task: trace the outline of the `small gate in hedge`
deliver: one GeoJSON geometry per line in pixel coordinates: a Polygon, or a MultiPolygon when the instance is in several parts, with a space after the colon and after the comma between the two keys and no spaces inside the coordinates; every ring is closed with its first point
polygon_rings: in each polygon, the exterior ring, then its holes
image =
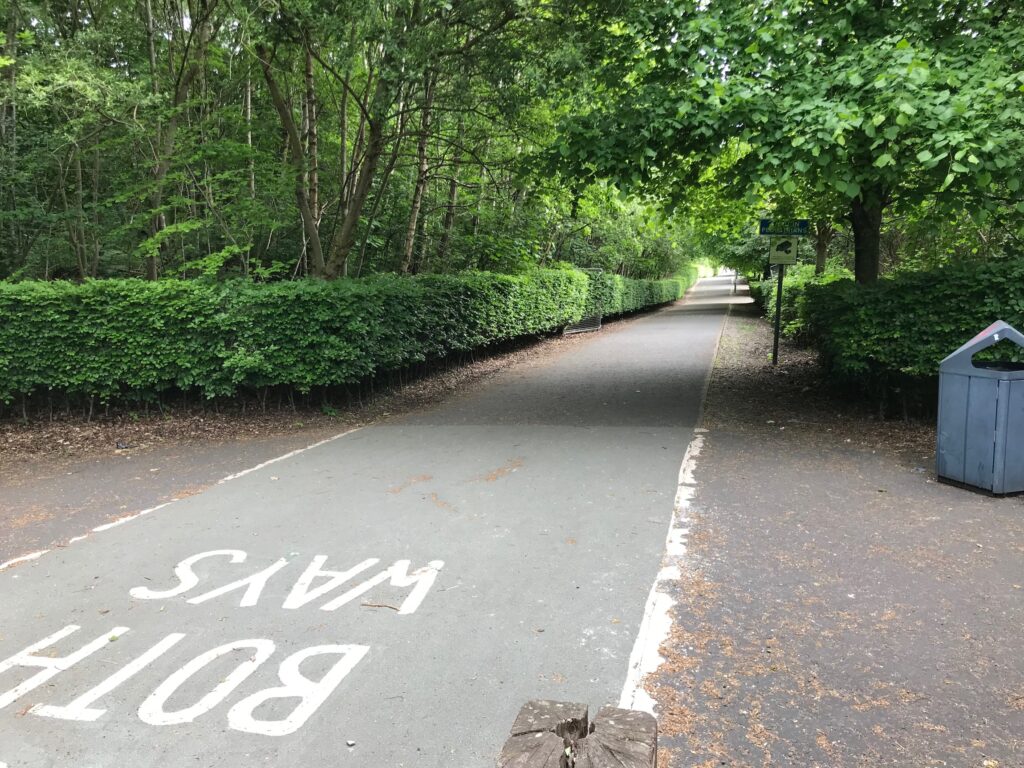
{"type": "MultiPolygon", "coordinates": [[[[563,335],[600,330],[602,323],[602,318],[604,314],[604,307],[599,305],[594,307],[594,314],[582,318],[577,322],[566,326],[563,330],[563,335]]],[[[589,275],[596,276],[602,274],[603,270],[599,268],[588,268],[581,270],[589,275]]]]}

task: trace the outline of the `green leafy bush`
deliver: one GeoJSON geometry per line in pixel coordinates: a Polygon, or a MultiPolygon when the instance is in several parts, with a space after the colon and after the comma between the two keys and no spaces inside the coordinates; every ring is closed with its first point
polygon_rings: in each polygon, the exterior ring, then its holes
{"type": "Polygon", "coordinates": [[[876,388],[922,383],[935,378],[942,359],[996,320],[1004,320],[1018,328],[1024,327],[1024,258],[980,263],[960,263],[929,271],[900,273],[870,286],[859,286],[848,280],[807,287],[802,316],[829,369],[837,376],[876,388]]]}
{"type": "Polygon", "coordinates": [[[527,335],[551,331],[581,318],[600,298],[606,315],[625,313],[679,298],[693,277],[659,281],[632,280],[603,276],[593,279],[576,270],[552,269],[517,275],[473,273],[405,278],[383,276],[359,280],[282,282],[278,283],[105,280],[81,283],[51,282],[0,283],[0,402],[47,392],[110,401],[122,398],[151,399],[166,391],[197,391],[206,397],[227,396],[258,387],[285,386],[302,391],[357,382],[373,374],[527,335]]]}
{"type": "Polygon", "coordinates": [[[589,274],[590,284],[585,316],[613,316],[631,312],[650,306],[665,303],[681,296],[697,280],[697,267],[689,264],[680,277],[670,280],[635,280],[605,273],[589,274]]]}
{"type": "MultiPolygon", "coordinates": [[[[852,279],[853,275],[849,270],[843,269],[816,276],[813,263],[787,267],[783,283],[781,332],[783,336],[800,341],[805,341],[808,330],[803,305],[809,285],[824,285],[845,279],[852,279]]],[[[756,302],[762,307],[769,322],[774,323],[775,319],[777,288],[778,281],[776,276],[771,279],[756,282],[751,285],[751,293],[756,302]]]]}

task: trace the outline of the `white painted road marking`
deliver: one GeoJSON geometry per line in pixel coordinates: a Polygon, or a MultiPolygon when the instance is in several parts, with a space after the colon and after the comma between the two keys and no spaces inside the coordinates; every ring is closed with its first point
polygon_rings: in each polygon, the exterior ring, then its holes
{"type": "Polygon", "coordinates": [[[129,594],[133,597],[139,599],[165,599],[186,593],[199,584],[201,578],[192,570],[192,566],[201,560],[211,557],[228,556],[231,563],[243,563],[247,557],[247,553],[240,550],[215,550],[200,553],[186,558],[176,565],[173,572],[179,581],[179,585],[171,589],[162,591],[152,590],[146,587],[137,587],[130,590],[129,594]]]}
{"type": "Polygon", "coordinates": [[[297,609],[327,594],[359,573],[375,565],[381,561],[377,558],[368,558],[347,571],[337,571],[323,570],[322,567],[327,560],[327,556],[317,555],[292,588],[282,607],[286,609],[297,609]],[[313,580],[318,577],[328,577],[328,581],[314,589],[310,590],[313,580]]]}
{"type": "MultiPolygon", "coordinates": [[[[228,726],[233,730],[265,736],[285,736],[294,733],[304,725],[370,650],[369,646],[350,644],[325,644],[302,649],[286,657],[280,664],[277,674],[280,685],[263,689],[236,702],[227,713],[228,726]],[[299,700],[288,715],[276,720],[257,717],[254,713],[266,702],[281,699],[299,700]],[[319,680],[311,679],[301,672],[302,663],[313,657],[331,655],[340,657],[319,680]]],[[[144,699],[137,711],[139,719],[148,725],[162,726],[192,723],[221,704],[274,654],[277,645],[269,639],[254,638],[226,643],[201,653],[172,674],[144,699]],[[191,705],[174,711],[166,710],[167,701],[183,686],[216,660],[240,652],[243,657],[234,670],[191,705]]],[[[43,671],[0,696],[0,708],[5,707],[129,631],[128,627],[116,627],[74,653],[64,657],[41,657],[34,654],[79,631],[79,626],[70,625],[0,663],[0,674],[15,667],[42,667],[43,671]]],[[[108,710],[91,706],[165,654],[187,636],[183,633],[172,633],[138,657],[66,706],[37,704],[27,711],[34,716],[92,723],[104,716],[108,710]]]]}
{"type": "Polygon", "coordinates": [[[197,605],[244,587],[245,590],[238,607],[252,607],[256,605],[269,578],[278,571],[288,565],[288,559],[280,558],[270,566],[254,574],[188,600],[188,604],[197,605]]]}
{"type": "MultiPolygon", "coordinates": [[[[362,429],[362,427],[356,427],[338,434],[263,462],[255,466],[227,476],[219,480],[216,484],[220,485],[257,471],[270,465],[288,459],[337,440],[362,429]]],[[[69,545],[86,539],[93,533],[99,533],[116,527],[169,506],[180,499],[175,499],[141,511],[127,515],[105,524],[93,528],[89,533],[71,538],[67,543],[69,545]]],[[[46,549],[11,559],[0,564],[0,572],[22,563],[37,559],[52,550],[46,549]]]]}
{"type": "Polygon", "coordinates": [[[0,663],[0,674],[16,667],[40,667],[41,671],[5,693],[0,694],[0,709],[4,708],[25,694],[40,686],[55,676],[108,644],[112,639],[130,631],[128,627],[116,627],[111,631],[99,637],[74,653],[64,657],[53,657],[35,656],[36,652],[47,648],[80,629],[78,625],[69,625],[0,663]]]}
{"type": "MultiPolygon", "coordinates": [[[[410,560],[398,560],[393,565],[321,606],[321,610],[334,611],[382,583],[389,582],[392,588],[413,588],[397,611],[401,615],[409,615],[416,611],[433,585],[439,572],[444,566],[444,561],[435,560],[409,573],[410,560]]],[[[322,566],[327,560],[327,555],[317,555],[297,580],[281,606],[285,609],[297,609],[329,593],[359,573],[380,562],[380,558],[370,558],[345,571],[322,570],[322,566]],[[310,589],[316,577],[327,577],[328,581],[314,589],[310,589]]],[[[184,595],[200,584],[200,579],[191,566],[207,558],[228,557],[231,564],[244,563],[249,555],[243,550],[212,550],[187,557],[175,566],[174,573],[180,584],[167,590],[154,590],[145,586],[132,588],[129,593],[132,597],[142,600],[162,600],[184,595]]],[[[187,600],[188,604],[197,605],[245,587],[239,606],[245,608],[256,606],[269,579],[290,564],[286,558],[280,558],[271,565],[253,574],[187,600]]]]}
{"type": "Polygon", "coordinates": [[[227,476],[218,481],[218,485],[223,484],[257,471],[268,466],[293,457],[316,448],[330,443],[355,432],[362,428],[356,427],[354,428],[301,448],[263,462],[255,466],[227,476]]]}
{"type": "Polygon", "coordinates": [[[284,736],[296,732],[320,706],[347,675],[369,651],[369,647],[362,645],[324,645],[305,649],[290,656],[282,662],[278,673],[281,686],[260,691],[240,701],[229,710],[228,717],[229,727],[239,731],[270,736],[284,736]],[[285,719],[276,721],[256,718],[253,713],[264,703],[273,699],[287,699],[300,698],[300,702],[285,719]],[[342,656],[327,673],[318,681],[311,680],[301,673],[300,666],[305,659],[328,654],[337,654],[342,656]]]}
{"type": "MultiPolygon", "coordinates": [[[[307,721],[370,650],[369,645],[323,644],[297,651],[283,660],[278,669],[279,686],[266,688],[235,703],[227,713],[229,727],[242,732],[270,736],[284,736],[295,732],[307,721]],[[253,714],[266,702],[281,699],[299,700],[287,716],[273,721],[253,714]],[[310,679],[300,669],[305,660],[326,654],[340,657],[319,680],[310,679]]],[[[222,703],[275,653],[276,645],[269,639],[255,638],[225,643],[198,655],[164,680],[138,707],[138,717],[143,723],[158,726],[192,723],[222,703]],[[180,688],[216,660],[242,652],[243,658],[232,672],[190,706],[167,712],[166,703],[180,688]]],[[[60,657],[36,655],[78,631],[79,625],[69,625],[0,663],[0,674],[17,667],[41,668],[40,672],[0,695],[0,710],[128,632],[130,628],[118,625],[70,655],[60,657]]],[[[28,711],[35,716],[92,723],[107,714],[107,709],[92,706],[161,657],[187,636],[178,631],[167,636],[67,705],[37,704],[28,711]]],[[[392,588],[412,589],[397,611],[401,616],[416,612],[444,565],[439,559],[410,572],[410,560],[399,561],[319,608],[332,611],[387,581],[392,588]]],[[[345,571],[324,570],[327,555],[317,555],[296,581],[281,607],[295,610],[325,596],[361,572],[381,562],[379,558],[370,558],[345,571]],[[315,579],[328,579],[318,587],[312,587],[315,579]]],[[[249,555],[243,550],[226,549],[203,552],[185,558],[172,569],[179,584],[163,591],[138,586],[128,591],[136,600],[162,600],[184,596],[203,581],[192,567],[208,558],[227,558],[228,566],[244,563],[249,555]]],[[[256,607],[269,579],[290,563],[281,557],[269,567],[185,601],[190,605],[200,604],[235,591],[243,591],[239,608],[256,607]]]]}
{"type": "Polygon", "coordinates": [[[93,722],[106,713],[106,709],[95,709],[89,707],[103,696],[109,693],[161,656],[187,635],[181,633],[174,633],[166,637],[139,657],[66,706],[36,705],[29,711],[39,716],[78,721],[93,722]]]}
{"type": "Polygon", "coordinates": [[[51,550],[45,549],[31,553],[26,555],[11,559],[0,564],[0,571],[3,571],[17,564],[37,559],[51,550]]]}
{"type": "Polygon", "coordinates": [[[276,644],[266,639],[247,639],[224,644],[199,655],[169,677],[143,702],[138,711],[139,718],[149,725],[168,725],[189,723],[212,709],[224,700],[274,653],[276,644]],[[242,662],[212,690],[191,706],[172,712],[167,712],[164,707],[167,701],[184,683],[209,664],[219,658],[238,651],[245,651],[248,658],[242,662]]]}
{"type": "Polygon", "coordinates": [[[660,570],[649,593],[639,631],[630,657],[627,675],[618,706],[625,709],[635,709],[655,714],[655,702],[643,687],[646,676],[657,670],[664,660],[660,653],[661,644],[668,639],[672,625],[671,611],[676,602],[666,587],[669,583],[679,579],[686,551],[686,538],[688,534],[688,510],[696,489],[694,470],[703,445],[705,429],[695,429],[695,436],[687,448],[680,469],[673,511],[666,540],[665,551],[660,570]]]}

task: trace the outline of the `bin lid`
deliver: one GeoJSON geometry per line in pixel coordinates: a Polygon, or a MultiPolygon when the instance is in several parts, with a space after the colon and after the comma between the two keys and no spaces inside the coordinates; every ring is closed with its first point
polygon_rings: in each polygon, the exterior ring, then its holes
{"type": "Polygon", "coordinates": [[[1001,320],[994,323],[945,358],[940,364],[940,373],[952,373],[999,379],[1024,379],[1024,365],[1015,363],[989,363],[975,366],[972,359],[975,354],[1004,340],[1009,340],[1024,349],[1024,334],[1001,320]]]}

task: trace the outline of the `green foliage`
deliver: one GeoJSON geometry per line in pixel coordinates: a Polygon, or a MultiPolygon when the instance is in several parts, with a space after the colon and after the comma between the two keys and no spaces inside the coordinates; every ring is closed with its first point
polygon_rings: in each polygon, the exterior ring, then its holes
{"type": "Polygon", "coordinates": [[[403,278],[387,276],[331,282],[307,280],[260,285],[241,280],[228,282],[105,280],[73,284],[65,282],[0,283],[0,401],[49,391],[74,397],[94,397],[103,402],[121,399],[152,399],[169,390],[197,391],[206,397],[233,395],[245,390],[280,385],[306,392],[314,388],[349,384],[381,372],[526,335],[548,332],[577,320],[600,299],[608,316],[678,299],[694,276],[662,281],[631,280],[615,276],[593,279],[574,269],[556,269],[513,275],[474,273],[403,278]]]}
{"type": "MultiPolygon", "coordinates": [[[[820,275],[815,274],[814,264],[802,264],[787,267],[783,285],[781,308],[782,313],[781,332],[785,337],[804,342],[808,331],[805,314],[805,305],[808,286],[828,285],[839,280],[851,279],[853,275],[849,270],[841,269],[820,275]]],[[[751,294],[757,303],[762,307],[769,322],[774,323],[775,319],[778,279],[777,274],[770,279],[753,282],[751,286],[751,294]]]]}
{"type": "Polygon", "coordinates": [[[582,267],[601,269],[628,277],[657,278],[677,272],[689,258],[692,248],[686,233],[673,218],[668,218],[656,207],[634,198],[621,196],[617,189],[607,184],[592,184],[577,197],[573,206],[565,192],[546,195],[554,214],[560,207],[574,209],[574,213],[561,219],[555,227],[554,246],[557,257],[582,267]]]}
{"type": "Polygon", "coordinates": [[[857,265],[858,279],[868,283],[878,272],[877,230],[883,211],[900,216],[925,205],[934,223],[966,211],[979,223],[995,220],[1019,236],[1024,230],[1019,168],[1024,152],[1024,74],[1019,63],[1024,41],[1022,5],[1006,2],[935,3],[930,0],[816,2],[782,0],[772,2],[668,0],[660,3],[609,3],[601,25],[606,52],[594,59],[595,71],[606,87],[600,99],[566,120],[566,137],[558,154],[565,167],[680,197],[694,198],[694,185],[730,185],[734,198],[745,192],[750,205],[783,201],[817,220],[851,214],[863,259],[857,265]]]}
{"type": "Polygon", "coordinates": [[[662,304],[679,298],[697,280],[697,266],[688,265],[678,278],[663,280],[634,280],[604,273],[590,275],[589,293],[585,312],[585,316],[612,316],[630,313],[648,306],[662,304]]]}
{"type": "MultiPolygon", "coordinates": [[[[785,281],[784,326],[790,334],[802,335],[820,350],[826,367],[836,380],[848,382],[880,395],[897,388],[923,390],[935,381],[940,360],[999,318],[1017,327],[1024,327],[1024,259],[1014,258],[976,264],[952,264],[936,270],[898,273],[871,286],[859,286],[849,279],[836,276],[785,281]]],[[[775,285],[767,282],[760,287],[765,294],[775,285]]]]}
{"type": "Polygon", "coordinates": [[[618,200],[618,190],[606,184],[589,185],[532,171],[523,160],[558,140],[554,130],[567,90],[581,85],[587,71],[559,17],[569,7],[526,0],[402,3],[277,0],[267,3],[142,3],[119,0],[72,4],[0,2],[0,279],[73,279],[140,276],[281,279],[316,274],[314,240],[346,265],[330,274],[358,277],[388,272],[447,273],[475,270],[520,273],[562,259],[642,279],[671,275],[686,258],[686,249],[650,204],[618,200]],[[292,147],[257,53],[264,45],[286,109],[302,138],[292,147]],[[298,179],[311,208],[313,236],[304,228],[295,184],[298,179]],[[343,242],[334,240],[348,223],[352,235],[343,242]]]}
{"type": "Polygon", "coordinates": [[[895,375],[913,378],[930,378],[936,375],[939,362],[947,355],[996,320],[1001,319],[1017,327],[1024,326],[1024,259],[1009,259],[977,265],[962,264],[931,271],[903,273],[881,281],[878,285],[861,291],[847,280],[809,288],[803,310],[810,332],[822,351],[829,367],[837,376],[873,381],[883,381],[895,375]]]}

